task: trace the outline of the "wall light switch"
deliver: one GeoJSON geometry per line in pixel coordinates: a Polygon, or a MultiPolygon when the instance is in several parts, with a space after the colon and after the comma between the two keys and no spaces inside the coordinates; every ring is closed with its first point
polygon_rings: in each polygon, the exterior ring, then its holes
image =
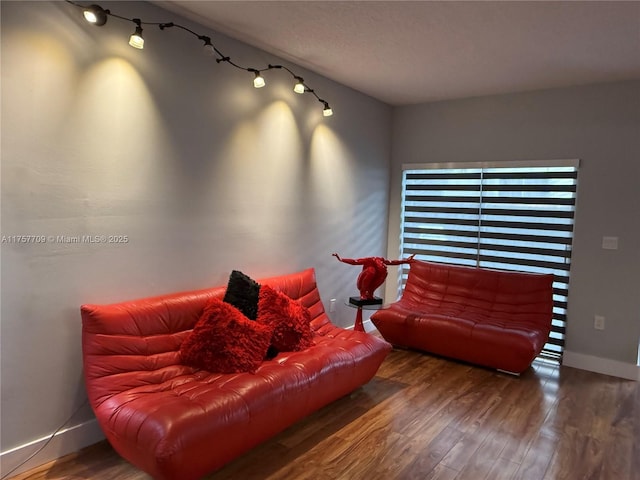
{"type": "Polygon", "coordinates": [[[602,247],[603,249],[612,250],[617,250],[618,248],[618,237],[610,236],[604,236],[602,240],[602,247]]]}

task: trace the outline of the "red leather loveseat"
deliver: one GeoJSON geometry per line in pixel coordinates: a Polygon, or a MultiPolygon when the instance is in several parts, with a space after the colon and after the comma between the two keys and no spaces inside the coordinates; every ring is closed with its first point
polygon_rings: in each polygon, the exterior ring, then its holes
{"type": "Polygon", "coordinates": [[[206,303],[213,297],[223,298],[225,287],[180,293],[110,305],[82,305],[83,353],[86,386],[90,402],[102,429],[112,446],[126,459],[156,479],[188,480],[200,478],[314,411],[347,394],[371,379],[392,347],[380,338],[334,326],[325,313],[316,284],[314,270],[309,269],[302,272],[260,280],[303,304],[310,311],[314,345],[302,351],[280,353],[273,359],[264,361],[253,373],[213,374],[180,364],[179,348],[194,327],[206,303]]]}
{"type": "Polygon", "coordinates": [[[371,320],[385,339],[395,345],[421,350],[456,359],[517,374],[527,369],[546,343],[551,329],[553,302],[553,275],[510,272],[427,262],[415,260],[410,265],[408,277],[401,299],[371,316],[371,320]]]}

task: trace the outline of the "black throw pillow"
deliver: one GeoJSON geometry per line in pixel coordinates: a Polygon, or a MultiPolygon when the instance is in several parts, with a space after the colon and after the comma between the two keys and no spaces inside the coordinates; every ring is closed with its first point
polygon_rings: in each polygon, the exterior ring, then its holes
{"type": "Polygon", "coordinates": [[[238,270],[233,270],[230,275],[225,295],[223,301],[232,305],[238,309],[248,318],[252,320],[256,320],[257,316],[260,285],[248,276],[238,270]]]}

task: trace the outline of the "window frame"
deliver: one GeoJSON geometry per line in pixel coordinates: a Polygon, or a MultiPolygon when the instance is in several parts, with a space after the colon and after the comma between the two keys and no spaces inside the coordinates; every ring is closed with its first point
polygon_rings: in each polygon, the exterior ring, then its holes
{"type": "MultiPolygon", "coordinates": [[[[542,358],[561,362],[566,331],[572,246],[577,206],[579,159],[402,164],[402,178],[400,216],[400,251],[402,258],[414,253],[418,259],[447,263],[505,270],[555,274],[554,287],[554,315],[551,335],[541,354],[542,358]],[[407,188],[420,182],[426,182],[424,187],[407,188]],[[414,184],[409,184],[408,175],[413,175],[414,184]],[[424,255],[420,252],[437,253],[424,255]],[[528,173],[518,171],[528,169],[528,173]]],[[[404,288],[409,266],[403,264],[399,270],[399,287],[404,288]]]]}

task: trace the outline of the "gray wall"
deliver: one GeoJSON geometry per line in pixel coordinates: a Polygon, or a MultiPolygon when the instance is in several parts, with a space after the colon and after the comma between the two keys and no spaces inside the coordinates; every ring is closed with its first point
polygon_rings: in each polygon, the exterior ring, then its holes
{"type": "MultiPolygon", "coordinates": [[[[405,163],[495,161],[561,159],[580,159],[578,198],[574,235],[566,346],[568,351],[636,365],[640,330],[640,202],[640,81],[616,83],[440,102],[393,109],[391,194],[388,256],[393,257],[399,253],[401,167],[405,163]],[[601,249],[602,236],[619,236],[619,249],[614,251],[601,249]],[[606,316],[605,331],[593,330],[594,314],[606,316]]],[[[387,282],[387,299],[394,295],[394,286],[387,282]]]]}
{"type": "MultiPolygon", "coordinates": [[[[389,106],[291,64],[287,64],[334,107],[335,116],[324,119],[321,104],[310,95],[294,95],[292,78],[283,71],[266,72],[267,86],[259,90],[252,88],[252,75],[203,56],[200,41],[178,29],[144,28],[146,47],[139,52],[126,44],[134,24],[110,18],[104,27],[91,26],[82,19],[82,11],[64,2],[1,2],[2,33],[2,235],[45,235],[47,243],[2,244],[1,352],[2,394],[2,452],[53,432],[85,398],[82,374],[80,304],[103,303],[224,284],[231,269],[241,269],[255,278],[315,267],[325,307],[331,298],[338,298],[334,321],[342,326],[352,325],[356,312],[342,304],[354,292],[357,270],[330,257],[334,250],[346,256],[384,255],[386,251],[391,115],[389,106]],[[128,243],[74,244],[54,240],[56,236],[127,235],[128,243]]],[[[115,13],[148,21],[176,21],[214,38],[215,45],[241,65],[260,67],[282,61],[262,51],[213,33],[144,2],[103,3],[115,13]]],[[[71,423],[78,423],[92,416],[87,410],[71,423]]]]}

